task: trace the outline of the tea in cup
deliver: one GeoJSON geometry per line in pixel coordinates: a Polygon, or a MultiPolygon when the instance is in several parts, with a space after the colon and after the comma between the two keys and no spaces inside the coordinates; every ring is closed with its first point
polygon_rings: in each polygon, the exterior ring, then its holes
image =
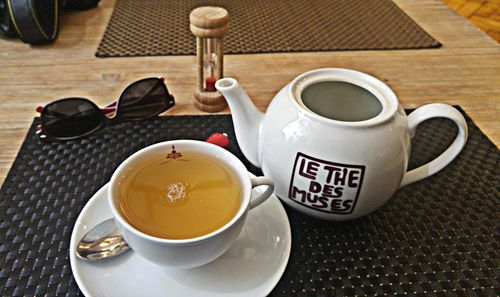
{"type": "Polygon", "coordinates": [[[224,149],[205,142],[189,140],[177,140],[156,144],[141,150],[124,161],[114,173],[110,183],[108,199],[115,220],[126,241],[134,251],[146,259],[157,264],[174,268],[189,268],[203,265],[215,259],[224,253],[236,239],[242,229],[248,210],[260,204],[272,194],[274,184],[268,179],[263,177],[251,178],[241,161],[224,149]],[[268,185],[268,189],[257,198],[251,199],[252,188],[260,185],[268,185]]]}

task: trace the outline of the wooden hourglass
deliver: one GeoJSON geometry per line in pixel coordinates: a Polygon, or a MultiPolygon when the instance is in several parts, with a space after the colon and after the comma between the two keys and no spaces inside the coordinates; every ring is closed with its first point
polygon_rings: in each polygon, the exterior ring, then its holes
{"type": "Polygon", "coordinates": [[[195,98],[194,103],[197,108],[206,112],[217,112],[225,108],[227,104],[223,96],[216,90],[215,85],[216,81],[223,77],[223,35],[228,31],[229,16],[228,12],[224,8],[207,6],[209,7],[199,7],[193,10],[190,15],[190,30],[196,36],[197,52],[198,85],[194,95],[195,98]]]}

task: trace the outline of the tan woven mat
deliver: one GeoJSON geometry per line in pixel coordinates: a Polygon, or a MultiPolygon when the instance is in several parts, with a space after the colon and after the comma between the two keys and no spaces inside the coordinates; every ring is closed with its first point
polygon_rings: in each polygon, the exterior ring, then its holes
{"type": "Polygon", "coordinates": [[[349,50],[434,48],[440,46],[439,42],[431,37],[390,0],[221,0],[217,1],[199,0],[118,0],[103,38],[96,53],[98,57],[148,56],[163,55],[186,55],[195,53],[195,39],[189,30],[189,12],[198,6],[213,5],[225,7],[231,15],[230,29],[225,38],[225,54],[253,53],[349,50]]]}

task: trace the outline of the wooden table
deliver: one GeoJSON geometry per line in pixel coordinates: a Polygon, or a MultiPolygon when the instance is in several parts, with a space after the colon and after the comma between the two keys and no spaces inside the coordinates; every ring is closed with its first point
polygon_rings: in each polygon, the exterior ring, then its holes
{"type": "MultiPolygon", "coordinates": [[[[229,55],[225,58],[225,75],[237,78],[260,109],[264,110],[276,92],[299,74],[312,69],[326,67],[346,67],[366,72],[381,79],[394,89],[404,107],[410,108],[431,102],[442,102],[461,105],[477,124],[498,147],[500,143],[499,115],[500,83],[500,45],[458,15],[439,0],[394,0],[398,5],[425,30],[442,43],[444,47],[437,49],[384,51],[342,51],[338,52],[229,55]]],[[[102,0],[98,9],[82,12],[66,13],[62,16],[60,36],[54,44],[37,47],[31,47],[17,40],[0,39],[0,122],[2,133],[0,140],[0,183],[3,181],[17,153],[36,112],[35,107],[59,98],[74,96],[90,98],[100,105],[108,103],[117,98],[124,87],[139,78],[150,76],[165,76],[168,87],[176,97],[176,106],[165,115],[190,114],[201,114],[192,104],[192,93],[196,83],[196,62],[193,56],[144,57],[98,59],[94,55],[113,9],[115,0],[102,0]]]]}

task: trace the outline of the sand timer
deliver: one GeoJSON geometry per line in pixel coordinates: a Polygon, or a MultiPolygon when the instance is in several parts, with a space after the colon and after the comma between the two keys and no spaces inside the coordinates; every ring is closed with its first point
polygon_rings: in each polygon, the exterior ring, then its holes
{"type": "Polygon", "coordinates": [[[190,30],[196,37],[198,80],[198,85],[194,95],[195,99],[194,102],[196,107],[201,110],[207,112],[217,112],[225,108],[227,104],[223,96],[215,89],[215,82],[219,79],[223,77],[223,35],[228,31],[229,14],[224,8],[207,6],[209,7],[199,7],[193,10],[190,15],[190,30]]]}

